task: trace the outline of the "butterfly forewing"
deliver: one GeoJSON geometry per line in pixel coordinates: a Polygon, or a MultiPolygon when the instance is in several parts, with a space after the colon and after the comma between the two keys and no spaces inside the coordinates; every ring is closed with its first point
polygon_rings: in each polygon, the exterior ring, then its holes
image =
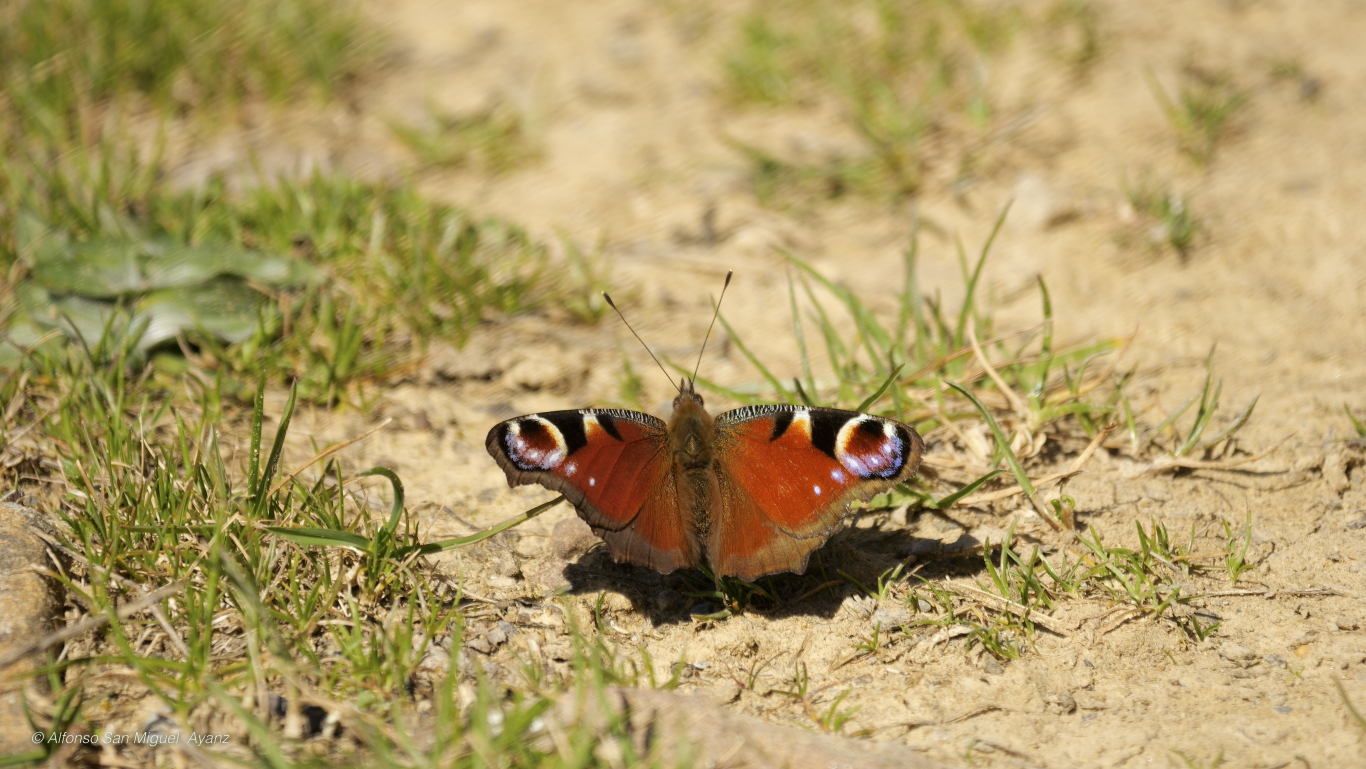
{"type": "Polygon", "coordinates": [[[614,557],[665,571],[696,563],[698,552],[678,513],[664,423],[648,414],[614,409],[583,409],[526,415],[497,424],[487,435],[486,448],[504,470],[510,485],[538,484],[565,495],[584,519],[606,541],[614,557]]]}
{"type": "Polygon", "coordinates": [[[831,409],[757,405],[728,412],[717,417],[716,471],[722,490],[721,510],[710,537],[709,558],[720,572],[750,578],[780,571],[804,571],[807,556],[834,532],[853,501],[866,499],[913,475],[925,448],[914,429],[894,421],[855,412],[831,409]]]}

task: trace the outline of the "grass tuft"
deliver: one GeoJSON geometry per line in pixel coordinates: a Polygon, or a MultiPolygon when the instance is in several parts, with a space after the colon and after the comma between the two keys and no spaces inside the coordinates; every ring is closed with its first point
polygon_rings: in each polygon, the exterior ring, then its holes
{"type": "Polygon", "coordinates": [[[1204,168],[1212,162],[1219,142],[1230,134],[1233,117],[1247,104],[1248,95],[1236,87],[1227,73],[1207,73],[1188,67],[1175,99],[1163,88],[1151,71],[1147,72],[1148,83],[1163,112],[1175,131],[1182,151],[1199,167],[1204,168]]]}
{"type": "Polygon", "coordinates": [[[985,6],[912,0],[826,4],[805,0],[772,0],[760,3],[744,16],[722,57],[728,93],[736,103],[809,108],[830,105],[837,107],[845,124],[857,134],[862,146],[855,151],[821,151],[802,159],[784,158],[752,146],[736,145],[750,160],[755,193],[766,204],[813,196],[839,197],[848,193],[890,198],[913,194],[922,186],[927,164],[927,143],[949,126],[960,127],[977,142],[996,122],[989,70],[992,58],[1006,49],[1024,25],[1023,14],[1012,4],[985,6]]]}

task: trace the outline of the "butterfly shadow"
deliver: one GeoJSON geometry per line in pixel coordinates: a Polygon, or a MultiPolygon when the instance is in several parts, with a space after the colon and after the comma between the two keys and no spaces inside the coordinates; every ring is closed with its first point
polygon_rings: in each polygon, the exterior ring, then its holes
{"type": "Polygon", "coordinates": [[[876,592],[880,585],[893,578],[899,565],[901,579],[914,570],[922,577],[973,576],[984,570],[979,541],[964,532],[951,542],[919,536],[907,525],[893,521],[886,511],[866,511],[851,525],[834,534],[826,544],[813,553],[803,574],[775,574],[749,584],[730,577],[717,581],[706,569],[690,568],[663,575],[643,566],[613,562],[605,545],[598,544],[562,570],[569,595],[604,598],[601,605],[613,610],[626,609],[619,598],[606,599],[607,595],[623,596],[630,604],[629,610],[649,619],[654,626],[683,624],[743,612],[775,620],[796,616],[832,620],[851,596],[876,592]]]}

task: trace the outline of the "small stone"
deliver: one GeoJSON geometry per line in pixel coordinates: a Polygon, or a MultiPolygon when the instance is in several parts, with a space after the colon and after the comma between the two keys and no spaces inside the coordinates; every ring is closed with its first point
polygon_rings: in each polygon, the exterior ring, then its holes
{"type": "Polygon", "coordinates": [[[735,701],[740,697],[741,691],[739,685],[732,681],[725,681],[716,686],[706,690],[707,697],[718,704],[727,704],[735,701]]]}
{"type": "Polygon", "coordinates": [[[588,524],[577,517],[563,519],[554,526],[551,536],[551,548],[554,554],[565,561],[575,561],[585,554],[601,541],[592,531],[588,524]]]}
{"type": "Polygon", "coordinates": [[[983,664],[983,669],[985,673],[992,675],[1000,675],[1005,673],[1004,669],[994,657],[987,656],[983,664]]]}
{"type": "Polygon", "coordinates": [[[490,654],[494,647],[486,637],[482,636],[478,636],[465,642],[465,647],[484,654],[490,654]]]}
{"type": "Polygon", "coordinates": [[[500,627],[495,627],[487,632],[485,636],[487,643],[496,647],[506,643],[508,636],[500,627]]]}
{"type": "Polygon", "coordinates": [[[573,659],[573,649],[570,643],[563,641],[559,641],[546,644],[543,648],[545,654],[548,659],[555,661],[568,661],[573,659]]]}
{"type": "Polygon", "coordinates": [[[1050,713],[1055,714],[1068,714],[1076,711],[1077,707],[1077,703],[1073,696],[1065,692],[1048,695],[1045,699],[1045,710],[1050,713]]]}
{"type": "Polygon", "coordinates": [[[1333,622],[1334,626],[1339,630],[1346,631],[1356,630],[1358,627],[1358,621],[1351,617],[1342,616],[1334,619],[1333,622]]]}
{"type": "Polygon", "coordinates": [[[549,595],[562,594],[572,589],[572,584],[565,576],[565,568],[569,565],[566,561],[556,558],[551,558],[533,565],[529,563],[525,565],[523,571],[529,584],[549,595]]]}
{"type": "Polygon", "coordinates": [[[488,574],[485,579],[488,586],[500,590],[511,590],[517,587],[517,582],[513,578],[497,574],[488,574]]]}
{"type": "Polygon", "coordinates": [[[855,594],[851,595],[844,599],[840,609],[856,619],[868,619],[872,617],[877,607],[877,602],[872,598],[855,594]]]}
{"type": "Polygon", "coordinates": [[[1075,698],[1079,709],[1093,711],[1106,709],[1108,705],[1107,701],[1102,697],[1098,695],[1084,692],[1079,692],[1075,698]]]}
{"type": "Polygon", "coordinates": [[[1267,654],[1263,659],[1263,663],[1269,666],[1276,667],[1287,667],[1287,662],[1280,654],[1267,654]]]}
{"type": "Polygon", "coordinates": [[[436,679],[445,674],[450,665],[450,658],[448,650],[437,644],[431,644],[425,652],[417,667],[418,672],[422,673],[432,679],[436,679]]]}
{"type": "Polygon", "coordinates": [[[495,629],[502,632],[506,638],[511,638],[521,634],[521,631],[514,625],[504,620],[500,620],[497,624],[495,629]]]}
{"type": "Polygon", "coordinates": [[[1219,651],[1219,655],[1225,659],[1236,664],[1244,666],[1255,664],[1258,659],[1257,653],[1245,645],[1234,643],[1230,643],[1222,646],[1219,651]]]}
{"type": "Polygon", "coordinates": [[[492,573],[509,578],[513,578],[521,576],[521,568],[515,556],[511,552],[501,551],[489,566],[492,573]]]}
{"type": "Polygon", "coordinates": [[[925,599],[917,599],[917,608],[920,613],[928,613],[933,611],[933,605],[925,599]]]}
{"type": "Polygon", "coordinates": [[[877,609],[869,621],[875,627],[880,627],[882,631],[887,632],[897,629],[911,621],[911,613],[904,611],[890,611],[886,609],[877,609]]]}

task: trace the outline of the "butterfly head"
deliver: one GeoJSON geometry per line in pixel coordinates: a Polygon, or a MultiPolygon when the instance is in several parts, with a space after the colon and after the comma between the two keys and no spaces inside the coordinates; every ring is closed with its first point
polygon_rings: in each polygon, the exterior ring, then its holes
{"type": "Polygon", "coordinates": [[[695,386],[692,380],[686,377],[680,378],[679,390],[679,394],[673,401],[673,406],[676,413],[682,407],[686,408],[685,404],[690,405],[694,405],[699,408],[703,406],[704,402],[702,396],[695,391],[695,386]]]}

